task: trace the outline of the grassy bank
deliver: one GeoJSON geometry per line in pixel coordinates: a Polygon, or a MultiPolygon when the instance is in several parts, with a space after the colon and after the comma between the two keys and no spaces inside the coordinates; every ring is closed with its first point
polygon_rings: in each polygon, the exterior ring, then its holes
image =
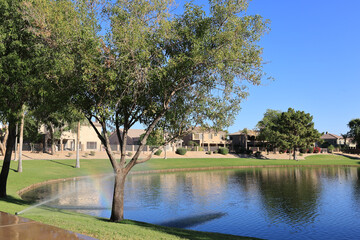
{"type": "MultiPolygon", "coordinates": [[[[164,227],[132,221],[126,221],[123,223],[110,223],[106,219],[98,218],[62,210],[54,209],[45,207],[32,210],[22,216],[49,224],[81,233],[101,239],[212,239],[245,239],[247,238],[219,234],[191,231],[164,227]]],[[[74,169],[74,160],[29,160],[23,162],[24,173],[16,173],[17,163],[12,161],[8,182],[8,189],[9,199],[0,201],[0,210],[11,213],[18,212],[28,207],[29,203],[20,199],[16,192],[32,184],[52,179],[108,173],[112,172],[111,166],[108,160],[81,160],[81,169],[74,169]]],[[[238,159],[234,158],[214,159],[210,158],[206,159],[153,159],[146,163],[136,166],[134,171],[186,168],[221,167],[240,166],[290,165],[345,165],[360,166],[360,159],[353,159],[341,156],[333,155],[313,155],[301,161],[285,160],[238,159]]]]}

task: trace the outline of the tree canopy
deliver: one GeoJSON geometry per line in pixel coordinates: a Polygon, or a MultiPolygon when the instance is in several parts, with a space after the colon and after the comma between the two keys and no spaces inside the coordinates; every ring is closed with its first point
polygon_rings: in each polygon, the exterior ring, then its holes
{"type": "Polygon", "coordinates": [[[262,35],[268,31],[268,21],[257,15],[245,15],[248,4],[247,0],[209,1],[209,13],[192,2],[185,4],[183,14],[171,15],[173,2],[169,0],[108,1],[106,5],[93,1],[65,1],[34,0],[32,4],[26,3],[23,11],[27,19],[31,24],[30,30],[42,40],[51,56],[57,58],[55,66],[48,75],[54,82],[45,86],[71,99],[71,104],[83,113],[92,125],[105,149],[116,174],[111,220],[118,221],[123,220],[123,188],[126,176],[133,166],[149,160],[157,149],[156,147],[147,158],[139,159],[140,154],[154,129],[162,129],[166,134],[165,144],[184,134],[197,125],[212,127],[220,129],[231,124],[240,107],[241,100],[247,96],[247,88],[248,84],[259,85],[264,76],[263,67],[262,48],[257,44],[262,35]],[[146,128],[140,146],[130,161],[125,160],[128,130],[136,123],[142,123],[146,128]],[[108,137],[106,133],[109,126],[115,126],[120,146],[121,157],[118,162],[111,150],[108,137]],[[103,126],[100,133],[93,124],[94,118],[103,126]],[[105,18],[106,23],[101,30],[101,20],[105,18]]]}
{"type": "Polygon", "coordinates": [[[260,135],[263,136],[266,141],[272,142],[278,147],[286,149],[293,150],[293,155],[294,161],[296,158],[296,152],[297,148],[302,148],[310,146],[310,144],[314,143],[320,139],[320,134],[314,127],[313,118],[310,114],[303,111],[296,111],[290,107],[287,112],[280,112],[272,110],[268,110],[265,114],[263,119],[258,124],[260,131],[260,135]]]}
{"type": "Polygon", "coordinates": [[[354,143],[356,143],[358,147],[360,143],[360,119],[352,119],[348,124],[348,128],[349,126],[350,130],[347,134],[347,137],[352,138],[354,143]]]}

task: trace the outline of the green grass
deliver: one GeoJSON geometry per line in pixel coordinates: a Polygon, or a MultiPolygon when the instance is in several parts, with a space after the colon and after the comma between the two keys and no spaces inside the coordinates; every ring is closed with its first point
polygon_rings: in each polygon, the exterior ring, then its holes
{"type": "MultiPolygon", "coordinates": [[[[105,219],[47,207],[37,208],[26,213],[22,216],[31,219],[101,239],[210,239],[249,239],[244,237],[192,231],[180,229],[164,227],[150,224],[127,220],[122,223],[113,223],[105,219]]],[[[75,163],[74,160],[31,160],[23,161],[23,173],[14,172],[17,167],[17,162],[12,162],[8,180],[8,199],[0,201],[0,209],[13,214],[22,210],[28,207],[30,203],[20,199],[16,192],[32,184],[52,179],[56,179],[88,175],[103,174],[112,172],[111,166],[109,160],[95,160],[87,159],[81,161],[81,169],[76,169],[73,167],[75,163]]],[[[240,166],[255,166],[278,165],[289,166],[300,165],[343,165],[360,166],[360,159],[353,159],[336,155],[319,155],[308,156],[305,160],[298,161],[290,160],[269,160],[232,158],[180,159],[153,159],[146,163],[135,166],[134,171],[187,168],[221,167],[240,166]]]]}

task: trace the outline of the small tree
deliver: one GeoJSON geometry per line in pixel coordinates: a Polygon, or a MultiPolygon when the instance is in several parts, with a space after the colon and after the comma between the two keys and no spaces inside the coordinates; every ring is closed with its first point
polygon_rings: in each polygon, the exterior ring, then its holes
{"type": "Polygon", "coordinates": [[[329,153],[333,153],[333,152],[335,149],[336,148],[332,145],[330,145],[327,149],[329,153]]]}
{"type": "Polygon", "coordinates": [[[317,141],[320,139],[320,133],[314,128],[314,124],[312,121],[313,117],[309,114],[302,111],[296,111],[290,107],[287,112],[283,112],[280,114],[275,114],[271,119],[271,123],[269,122],[265,128],[268,132],[264,135],[266,140],[268,136],[269,141],[273,141],[278,146],[284,149],[288,149],[293,150],[293,159],[296,160],[296,152],[297,148],[304,148],[317,141]]]}
{"type": "Polygon", "coordinates": [[[270,145],[272,148],[279,147],[278,145],[277,147],[277,141],[276,136],[274,132],[274,127],[276,123],[277,120],[281,114],[281,111],[269,109],[267,109],[262,120],[258,122],[257,126],[256,126],[259,130],[259,135],[257,136],[257,140],[264,141],[267,146],[268,149],[270,145]]]}
{"type": "Polygon", "coordinates": [[[356,143],[358,148],[360,144],[360,119],[358,118],[359,119],[355,119],[351,120],[348,124],[349,129],[350,127],[350,131],[347,133],[348,137],[353,139],[352,141],[356,143]]]}

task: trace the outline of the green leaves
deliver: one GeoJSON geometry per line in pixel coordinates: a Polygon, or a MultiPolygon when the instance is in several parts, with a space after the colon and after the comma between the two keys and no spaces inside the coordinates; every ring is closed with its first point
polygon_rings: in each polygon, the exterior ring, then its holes
{"type": "Polygon", "coordinates": [[[280,113],[279,111],[271,110],[269,109],[265,114],[263,120],[260,121],[257,126],[260,130],[260,138],[273,144],[274,146],[283,148],[288,149],[307,147],[320,139],[320,134],[314,127],[313,119],[311,115],[302,111],[296,111],[290,107],[287,112],[280,113]]]}
{"type": "Polygon", "coordinates": [[[353,142],[357,142],[356,143],[358,146],[360,143],[360,119],[358,118],[359,119],[355,119],[351,120],[348,124],[349,129],[350,127],[350,131],[347,133],[348,137],[353,138],[353,142]]]}

